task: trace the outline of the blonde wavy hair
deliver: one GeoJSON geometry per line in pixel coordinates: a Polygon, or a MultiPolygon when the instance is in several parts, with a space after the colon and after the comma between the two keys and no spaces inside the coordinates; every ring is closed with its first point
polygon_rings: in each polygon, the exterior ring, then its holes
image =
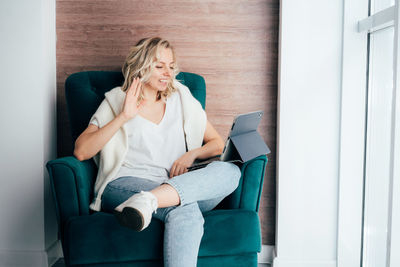
{"type": "MultiPolygon", "coordinates": [[[[160,48],[164,48],[171,49],[173,55],[174,65],[173,73],[165,91],[158,91],[156,100],[160,100],[162,95],[167,97],[177,90],[173,85],[176,79],[175,78],[179,71],[176,61],[175,52],[171,44],[166,40],[159,37],[153,37],[151,38],[145,38],[140,40],[136,45],[132,47],[126,59],[122,68],[122,72],[125,79],[121,89],[125,92],[130,87],[135,77],[139,77],[142,82],[146,83],[149,79],[156,64],[157,64],[160,48]]],[[[143,88],[137,101],[143,100],[143,88]]]]}

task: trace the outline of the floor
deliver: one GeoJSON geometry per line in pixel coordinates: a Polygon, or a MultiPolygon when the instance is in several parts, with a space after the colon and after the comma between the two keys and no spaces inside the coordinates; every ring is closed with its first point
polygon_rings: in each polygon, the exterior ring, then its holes
{"type": "MultiPolygon", "coordinates": [[[[65,267],[64,259],[60,259],[51,267],[65,267]]],[[[262,263],[258,264],[258,267],[271,267],[271,265],[269,264],[260,264],[262,263]]]]}

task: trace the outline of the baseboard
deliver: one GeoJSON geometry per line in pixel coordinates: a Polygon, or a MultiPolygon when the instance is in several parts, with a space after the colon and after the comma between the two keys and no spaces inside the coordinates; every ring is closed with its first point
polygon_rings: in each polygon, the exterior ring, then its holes
{"type": "Polygon", "coordinates": [[[13,266],[24,267],[28,267],[37,266],[39,267],[48,266],[47,255],[48,254],[44,251],[6,251],[2,250],[4,251],[0,251],[0,266],[9,267],[13,266]]]}
{"type": "Polygon", "coordinates": [[[285,260],[277,258],[274,258],[272,266],[275,267],[334,267],[338,266],[336,260],[316,261],[311,261],[313,260],[308,261],[302,260],[285,260]]]}
{"type": "Polygon", "coordinates": [[[261,251],[262,252],[258,253],[258,263],[266,263],[270,264],[273,262],[274,256],[274,252],[275,246],[267,245],[262,245],[261,251]]]}
{"type": "Polygon", "coordinates": [[[58,259],[63,258],[63,254],[61,244],[62,243],[58,240],[57,240],[48,248],[47,249],[47,259],[48,265],[46,266],[50,267],[55,264],[58,260],[58,259]]]}
{"type": "Polygon", "coordinates": [[[58,259],[63,257],[60,243],[61,242],[57,241],[49,247],[46,251],[10,251],[0,250],[0,267],[9,267],[13,266],[24,267],[51,267],[58,259]]]}

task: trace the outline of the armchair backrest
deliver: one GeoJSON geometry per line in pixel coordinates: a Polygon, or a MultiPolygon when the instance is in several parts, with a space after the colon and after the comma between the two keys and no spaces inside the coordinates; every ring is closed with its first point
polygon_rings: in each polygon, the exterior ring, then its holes
{"type": "MultiPolygon", "coordinates": [[[[73,140],[75,140],[86,128],[92,115],[93,115],[104,98],[104,94],[108,91],[123,84],[124,78],[121,72],[103,71],[89,71],[85,72],[80,72],[70,75],[65,82],[65,90],[67,106],[70,122],[70,126],[73,140]]],[[[193,95],[202,105],[205,110],[206,92],[206,87],[204,78],[202,76],[195,74],[186,72],[182,72],[177,75],[176,79],[178,80],[189,88],[193,95]]]]}

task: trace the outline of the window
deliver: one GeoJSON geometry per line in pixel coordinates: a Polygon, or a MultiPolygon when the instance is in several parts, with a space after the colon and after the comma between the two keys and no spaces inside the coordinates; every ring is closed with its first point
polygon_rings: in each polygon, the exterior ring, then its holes
{"type": "Polygon", "coordinates": [[[338,244],[338,266],[356,266],[365,267],[374,266],[391,267],[400,266],[400,256],[394,252],[400,250],[400,131],[400,101],[398,80],[400,82],[398,53],[399,47],[399,0],[356,0],[352,1],[344,1],[344,14],[342,96],[339,201],[338,244]]]}

